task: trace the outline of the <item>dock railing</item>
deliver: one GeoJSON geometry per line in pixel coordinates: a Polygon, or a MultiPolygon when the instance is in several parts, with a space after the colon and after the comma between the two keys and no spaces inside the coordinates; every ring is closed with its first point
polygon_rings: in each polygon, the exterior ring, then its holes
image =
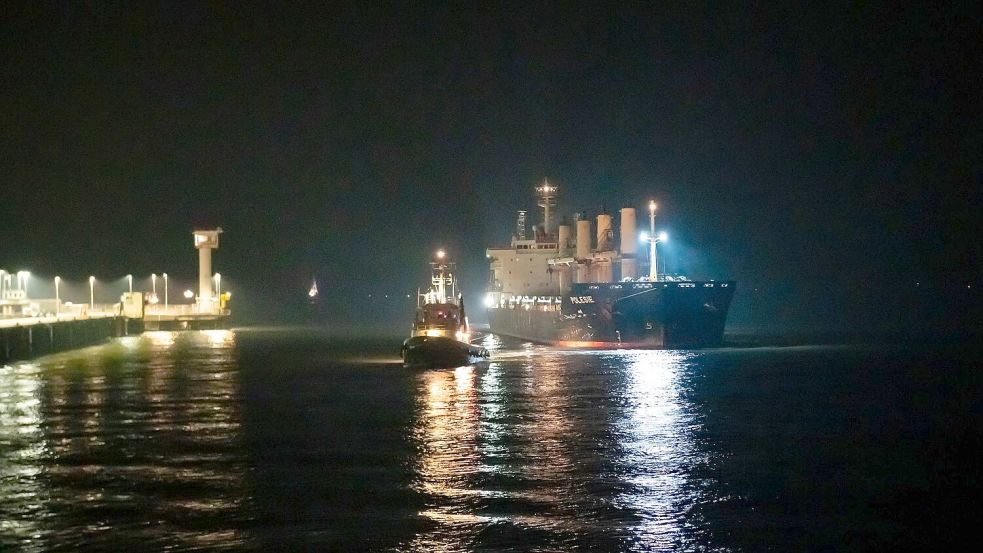
{"type": "Polygon", "coordinates": [[[32,316],[19,315],[0,317],[0,328],[49,324],[60,322],[115,317],[120,316],[120,304],[96,304],[91,308],[87,304],[85,309],[74,309],[64,308],[57,314],[48,314],[32,316]]]}
{"type": "Polygon", "coordinates": [[[180,304],[164,306],[158,304],[156,305],[147,305],[144,310],[145,318],[153,317],[168,318],[187,317],[206,316],[210,315],[219,316],[227,316],[231,313],[229,309],[209,310],[200,310],[198,304],[180,304]]]}

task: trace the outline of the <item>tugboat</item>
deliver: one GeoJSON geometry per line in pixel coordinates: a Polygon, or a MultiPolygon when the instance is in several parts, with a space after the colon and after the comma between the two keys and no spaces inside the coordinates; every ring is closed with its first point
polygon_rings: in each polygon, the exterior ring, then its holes
{"type": "Polygon", "coordinates": [[[445,261],[445,252],[441,250],[436,253],[437,260],[431,263],[432,270],[431,287],[426,293],[417,293],[417,309],[411,336],[403,343],[401,353],[405,367],[445,368],[462,366],[486,361],[490,355],[486,348],[469,344],[470,330],[461,293],[456,295],[456,283],[452,271],[454,264],[445,261]]]}

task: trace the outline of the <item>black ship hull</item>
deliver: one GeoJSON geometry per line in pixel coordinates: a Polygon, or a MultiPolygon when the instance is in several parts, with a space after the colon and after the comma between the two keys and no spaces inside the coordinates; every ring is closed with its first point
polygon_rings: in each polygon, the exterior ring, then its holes
{"type": "Polygon", "coordinates": [[[442,336],[415,336],[404,341],[401,354],[403,358],[404,366],[418,368],[446,368],[463,366],[486,361],[490,353],[484,348],[442,336]]]}
{"type": "Polygon", "coordinates": [[[641,282],[574,284],[570,293],[560,298],[560,308],[541,304],[538,298],[523,298],[508,307],[488,309],[490,329],[495,333],[541,343],[571,347],[697,348],[722,345],[726,317],[735,287],[734,281],[724,282],[641,282]]]}

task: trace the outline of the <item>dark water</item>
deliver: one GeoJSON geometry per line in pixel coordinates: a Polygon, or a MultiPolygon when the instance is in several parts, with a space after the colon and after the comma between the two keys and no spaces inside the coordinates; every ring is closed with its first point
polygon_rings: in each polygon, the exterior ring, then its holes
{"type": "Polygon", "coordinates": [[[680,550],[885,550],[953,546],[959,529],[974,529],[980,514],[981,385],[977,357],[959,346],[762,348],[703,351],[567,352],[488,340],[498,360],[483,367],[411,372],[397,365],[398,340],[357,342],[299,331],[238,331],[149,335],[0,369],[0,550],[102,549],[123,550],[202,549],[639,551],[680,550]]]}

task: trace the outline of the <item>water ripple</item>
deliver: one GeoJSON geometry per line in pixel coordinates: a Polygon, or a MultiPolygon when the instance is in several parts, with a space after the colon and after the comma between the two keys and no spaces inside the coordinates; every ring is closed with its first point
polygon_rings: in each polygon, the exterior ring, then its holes
{"type": "Polygon", "coordinates": [[[896,549],[910,542],[928,546],[946,539],[937,515],[922,507],[955,504],[975,523],[975,452],[980,442],[980,377],[971,362],[935,351],[922,355],[841,348],[799,348],[752,351],[564,351],[485,338],[496,360],[483,366],[434,371],[407,371],[390,361],[399,341],[341,339],[296,331],[156,333],[0,369],[0,550],[38,551],[65,549],[123,550],[674,551],[896,549]]]}

